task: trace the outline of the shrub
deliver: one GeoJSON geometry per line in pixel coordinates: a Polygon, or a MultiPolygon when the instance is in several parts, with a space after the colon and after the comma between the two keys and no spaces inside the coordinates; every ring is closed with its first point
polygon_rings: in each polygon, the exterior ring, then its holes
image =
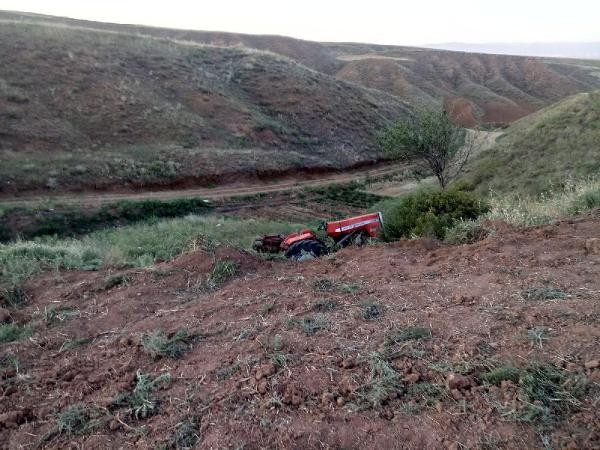
{"type": "Polygon", "coordinates": [[[416,236],[425,236],[443,239],[447,230],[460,220],[472,220],[488,211],[488,206],[471,193],[453,190],[445,191],[421,191],[384,204],[387,208],[384,212],[384,237],[388,240],[395,240],[403,237],[410,238],[416,236]]]}

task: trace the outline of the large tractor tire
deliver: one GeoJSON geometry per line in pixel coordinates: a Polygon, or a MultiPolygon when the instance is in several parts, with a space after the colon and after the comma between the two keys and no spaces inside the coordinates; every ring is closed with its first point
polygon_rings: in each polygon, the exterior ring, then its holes
{"type": "Polygon", "coordinates": [[[317,258],[322,256],[328,253],[328,250],[325,244],[320,241],[314,240],[302,240],[291,245],[286,252],[285,255],[288,258],[298,261],[302,260],[306,258],[317,258]]]}

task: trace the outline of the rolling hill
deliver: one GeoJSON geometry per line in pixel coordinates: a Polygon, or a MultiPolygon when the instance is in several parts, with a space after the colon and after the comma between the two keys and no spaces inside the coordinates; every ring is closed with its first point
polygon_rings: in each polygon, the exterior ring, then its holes
{"type": "Polygon", "coordinates": [[[596,60],[499,55],[397,46],[354,43],[325,43],[300,40],[281,36],[249,35],[231,33],[165,29],[142,26],[109,24],[29,14],[4,12],[0,17],[5,20],[38,22],[133,33],[222,46],[241,46],[269,51],[286,56],[305,66],[337,78],[390,93],[414,105],[438,105],[444,103],[455,115],[458,121],[467,126],[489,123],[509,123],[572,94],[600,89],[600,61],[596,60]]]}
{"type": "Polygon", "coordinates": [[[473,183],[479,192],[484,193],[490,190],[503,193],[514,192],[538,194],[552,188],[561,187],[571,178],[597,176],[600,171],[600,91],[574,95],[518,121],[511,125],[497,141],[493,148],[480,154],[472,163],[465,178],[473,183]]]}
{"type": "Polygon", "coordinates": [[[102,23],[13,12],[0,12],[0,173],[0,195],[8,196],[35,191],[117,190],[223,184],[258,177],[340,169],[376,162],[382,157],[375,143],[375,136],[392,121],[407,116],[414,107],[444,105],[463,126],[507,124],[573,94],[600,89],[600,61],[539,58],[475,54],[439,50],[352,43],[319,43],[278,36],[261,36],[102,23]]]}
{"type": "Polygon", "coordinates": [[[287,171],[347,167],[376,160],[379,154],[375,144],[376,133],[394,119],[407,115],[410,108],[401,100],[386,93],[343,82],[277,54],[243,47],[222,47],[107,31],[86,30],[37,24],[5,23],[0,30],[0,107],[1,191],[12,192],[42,188],[69,189],[91,188],[104,189],[125,185],[148,186],[155,184],[210,184],[220,182],[228,175],[283,173],[287,171]]]}

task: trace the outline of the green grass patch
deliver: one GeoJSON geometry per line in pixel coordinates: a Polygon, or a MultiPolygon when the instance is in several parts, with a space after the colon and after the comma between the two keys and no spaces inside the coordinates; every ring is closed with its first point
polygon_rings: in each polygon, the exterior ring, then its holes
{"type": "Polygon", "coordinates": [[[30,299],[28,295],[22,286],[14,285],[9,287],[0,289],[0,297],[3,305],[16,309],[20,308],[24,306],[28,303],[30,299]]]}
{"type": "Polygon", "coordinates": [[[238,361],[232,364],[224,366],[216,370],[215,373],[216,379],[222,381],[231,378],[234,374],[241,370],[241,363],[238,361]]]}
{"type": "Polygon", "coordinates": [[[490,232],[483,224],[483,220],[479,218],[472,220],[459,220],[453,224],[450,228],[446,229],[444,241],[450,244],[456,245],[465,244],[471,244],[481,240],[488,236],[490,232]]]}
{"type": "Polygon", "coordinates": [[[389,362],[376,353],[370,355],[368,362],[370,367],[370,372],[367,381],[359,387],[356,392],[358,409],[362,410],[371,408],[375,409],[379,408],[389,400],[400,395],[404,392],[404,387],[401,374],[392,367],[389,362]]]}
{"type": "Polygon", "coordinates": [[[385,345],[393,345],[402,342],[413,340],[429,339],[432,335],[430,328],[418,327],[408,327],[406,328],[400,329],[386,335],[385,340],[385,345]]]}
{"type": "Polygon", "coordinates": [[[78,314],[79,312],[71,308],[58,306],[51,306],[44,309],[44,318],[46,325],[50,326],[67,321],[78,314]]]}
{"type": "Polygon", "coordinates": [[[312,310],[319,312],[329,312],[334,310],[338,307],[338,303],[334,300],[328,299],[321,299],[316,301],[315,301],[312,306],[312,310]]]}
{"type": "Polygon", "coordinates": [[[360,283],[347,283],[339,281],[329,278],[319,278],[313,282],[313,290],[321,292],[337,292],[343,294],[355,294],[360,288],[360,283]]]}
{"type": "Polygon", "coordinates": [[[149,417],[155,413],[158,407],[158,400],[154,394],[155,390],[162,384],[168,383],[172,380],[169,373],[163,374],[153,379],[148,375],[138,371],[137,374],[137,381],[136,385],[132,391],[121,393],[113,403],[113,407],[126,407],[129,415],[137,420],[149,417]]]}
{"type": "Polygon", "coordinates": [[[305,191],[315,195],[314,201],[321,203],[339,203],[358,208],[369,208],[386,197],[369,193],[364,191],[365,185],[361,183],[354,182],[346,184],[333,184],[322,187],[309,188],[305,191]]]}
{"type": "Polygon", "coordinates": [[[554,187],[537,196],[508,194],[509,195],[493,195],[488,199],[492,210],[483,217],[490,220],[500,220],[515,226],[532,226],[549,224],[559,219],[586,212],[591,209],[599,207],[597,200],[598,192],[600,192],[600,178],[591,178],[593,179],[564,180],[563,185],[559,187],[554,187]]]}
{"type": "Polygon", "coordinates": [[[368,321],[381,319],[385,312],[385,308],[380,304],[370,300],[362,303],[361,306],[362,312],[361,314],[363,319],[368,321]]]}
{"type": "Polygon", "coordinates": [[[102,286],[103,290],[109,290],[117,286],[126,285],[131,281],[130,277],[126,274],[115,274],[117,275],[112,275],[106,278],[102,286]]]}
{"type": "Polygon", "coordinates": [[[226,260],[222,261],[217,261],[214,265],[204,284],[205,288],[210,291],[218,290],[221,286],[235,275],[239,266],[237,262],[233,261],[226,260]]]}
{"type": "Polygon", "coordinates": [[[175,429],[172,435],[165,445],[165,449],[187,450],[191,450],[196,445],[200,438],[200,426],[201,422],[199,418],[193,417],[187,417],[176,424],[175,429]]]}
{"type": "Polygon", "coordinates": [[[27,279],[45,270],[94,270],[104,267],[147,267],[159,261],[167,261],[188,250],[199,249],[210,251],[220,244],[243,248],[250,248],[256,235],[284,233],[303,228],[302,225],[252,219],[242,220],[213,217],[188,216],[178,219],[167,219],[94,232],[78,239],[59,239],[54,237],[38,238],[33,241],[19,241],[7,244],[0,244],[0,288],[11,289],[22,284],[27,279]]]}
{"type": "Polygon", "coordinates": [[[532,287],[525,290],[521,293],[522,297],[526,300],[534,301],[551,300],[563,300],[567,298],[568,294],[560,289],[550,286],[532,287]]]}
{"type": "Polygon", "coordinates": [[[513,420],[547,426],[555,423],[581,407],[581,399],[589,389],[589,382],[583,375],[571,373],[548,363],[542,363],[534,362],[523,368],[517,368],[510,366],[500,366],[480,375],[480,379],[491,384],[499,384],[504,380],[510,380],[518,387],[519,395],[519,406],[515,409],[507,411],[505,407],[499,404],[495,405],[505,417],[509,417],[513,420]]]}
{"type": "Polygon", "coordinates": [[[320,314],[313,317],[305,317],[300,320],[299,323],[300,328],[307,334],[305,335],[311,336],[315,334],[319,331],[326,329],[328,325],[326,319],[320,314]]]}
{"type": "Polygon", "coordinates": [[[92,431],[100,426],[101,422],[98,417],[98,412],[84,405],[74,405],[58,413],[57,418],[57,431],[59,434],[76,435],[80,435],[92,431]]]}
{"type": "Polygon", "coordinates": [[[484,382],[495,385],[500,385],[502,381],[511,381],[514,383],[518,383],[521,374],[521,370],[512,366],[501,366],[493,369],[480,375],[479,379],[484,382]]]}
{"type": "Polygon", "coordinates": [[[188,341],[190,337],[186,331],[182,330],[179,331],[169,338],[163,330],[156,330],[152,332],[144,334],[141,340],[144,350],[154,358],[166,357],[175,358],[181,357],[189,348],[188,341]]]}
{"type": "Polygon", "coordinates": [[[27,325],[23,326],[13,323],[8,324],[0,324],[0,343],[7,343],[17,341],[23,339],[32,335],[33,331],[32,327],[27,325]]]}

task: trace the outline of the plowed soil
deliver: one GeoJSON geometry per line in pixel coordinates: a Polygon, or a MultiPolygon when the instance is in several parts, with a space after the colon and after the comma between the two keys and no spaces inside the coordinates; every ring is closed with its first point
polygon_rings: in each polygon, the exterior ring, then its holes
{"type": "Polygon", "coordinates": [[[597,448],[600,444],[599,386],[600,376],[600,259],[589,239],[600,238],[600,214],[596,214],[544,227],[516,230],[498,222],[492,235],[472,245],[448,246],[433,241],[417,240],[346,249],[323,259],[298,263],[263,260],[237,249],[198,250],[145,270],[47,273],[27,283],[30,301],[24,308],[10,311],[11,318],[19,323],[33,322],[36,330],[31,338],[2,346],[2,355],[17,355],[20,368],[3,368],[0,401],[0,441],[3,448],[152,448],[195,443],[197,448],[535,448],[546,445],[574,448],[597,448]],[[523,368],[535,360],[587,379],[586,393],[572,405],[559,410],[551,423],[515,421],[513,413],[527,406],[516,384],[506,381],[497,386],[482,382],[480,374],[501,363],[523,368]],[[156,389],[153,415],[138,418],[114,399],[134,388],[137,371],[153,377],[169,372],[172,380],[156,389]],[[180,358],[152,357],[141,344],[143,334],[158,329],[172,334],[185,329],[192,336],[180,358]],[[57,414],[74,405],[83,405],[95,412],[95,426],[83,433],[57,432],[57,414]],[[203,283],[216,261],[231,260],[238,262],[238,273],[217,290],[207,291],[203,283]],[[397,381],[395,390],[378,397],[377,383],[386,369],[397,381]],[[431,331],[420,339],[394,338],[414,326],[431,331]],[[561,292],[560,299],[532,298],[531,292],[561,292]],[[68,308],[69,313],[56,318],[47,312],[53,307],[68,308]],[[534,330],[543,330],[539,339],[531,339],[534,330]],[[110,276],[126,274],[119,284],[110,276]]]}

